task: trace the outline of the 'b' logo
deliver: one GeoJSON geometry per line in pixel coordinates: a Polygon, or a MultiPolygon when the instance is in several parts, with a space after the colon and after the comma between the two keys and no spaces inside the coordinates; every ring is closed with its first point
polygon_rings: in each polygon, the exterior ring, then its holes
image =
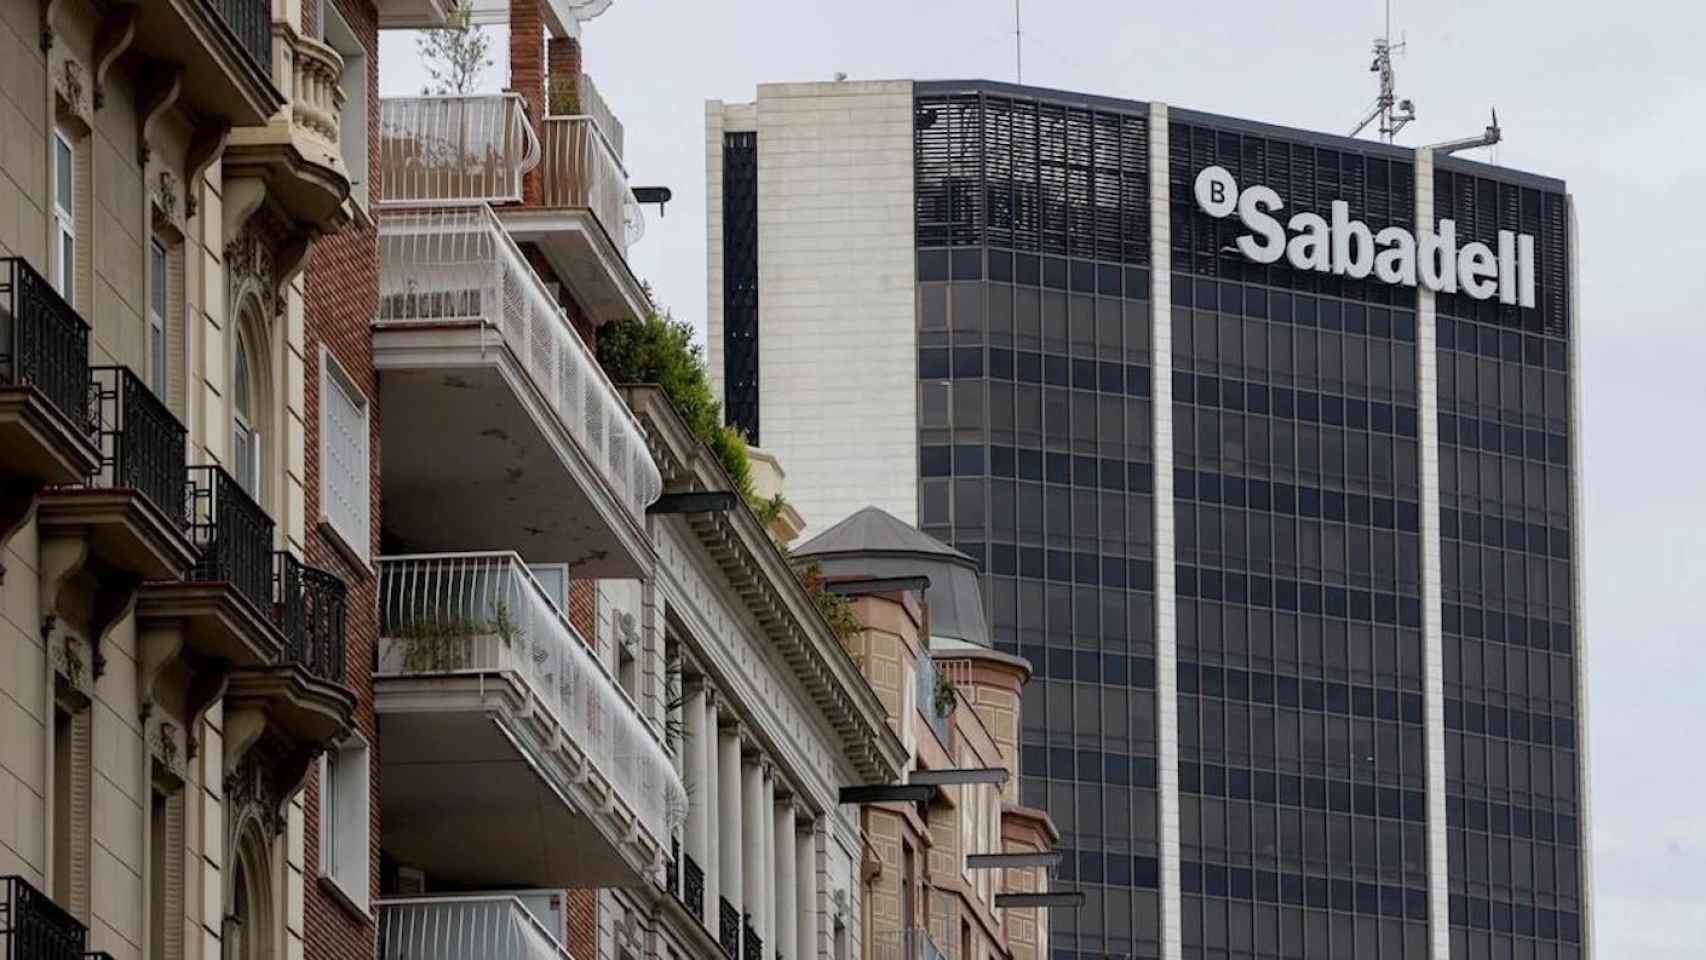
{"type": "Polygon", "coordinates": [[[1200,172],[1195,182],[1194,192],[1199,208],[1218,219],[1228,216],[1236,209],[1238,190],[1235,179],[1225,168],[1218,166],[1208,166],[1200,172]]]}

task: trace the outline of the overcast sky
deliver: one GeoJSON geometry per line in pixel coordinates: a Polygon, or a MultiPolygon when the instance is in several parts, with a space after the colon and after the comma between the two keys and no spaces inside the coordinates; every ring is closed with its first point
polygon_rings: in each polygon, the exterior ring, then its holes
{"type": "MultiPolygon", "coordinates": [[[[1706,6],[1695,2],[1549,0],[1395,0],[1393,32],[1411,45],[1397,64],[1399,93],[1416,101],[1419,118],[1399,141],[1412,145],[1476,134],[1496,105],[1508,143],[1470,155],[1563,178],[1576,197],[1582,233],[1582,357],[1587,514],[1593,827],[1599,956],[1605,960],[1678,960],[1706,956],[1706,657],[1706,471],[1706,337],[1706,243],[1690,224],[1706,224],[1706,47],[1706,6]]],[[[758,82],[829,80],[840,70],[852,79],[1015,78],[1012,0],[616,0],[608,12],[584,26],[585,67],[626,127],[626,161],[634,184],[668,184],[676,197],[662,218],[648,207],[646,236],[631,253],[633,265],[675,315],[705,329],[703,102],[752,100],[758,82]]],[[[1293,0],[1153,3],[1134,0],[1027,0],[1023,76],[1027,83],[1172,104],[1304,128],[1346,132],[1375,95],[1368,45],[1382,27],[1381,0],[1293,0]]],[[[422,79],[409,34],[389,34],[381,47],[382,86],[386,94],[418,92],[422,79]]],[[[503,86],[502,47],[486,85],[503,86]]]]}

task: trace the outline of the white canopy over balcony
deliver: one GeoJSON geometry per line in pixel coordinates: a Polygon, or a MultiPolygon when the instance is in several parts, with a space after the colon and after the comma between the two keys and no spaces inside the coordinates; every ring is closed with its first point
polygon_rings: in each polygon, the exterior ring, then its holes
{"type": "Polygon", "coordinates": [[[629,884],[651,875],[669,848],[670,829],[686,815],[686,791],[655,731],[517,555],[510,553],[382,557],[380,564],[381,635],[376,676],[376,703],[380,718],[384,846],[402,861],[456,885],[530,884],[580,887],[629,884]]]}
{"type": "Polygon", "coordinates": [[[656,558],[643,528],[645,508],[661,493],[661,478],[636,421],[553,296],[487,205],[457,209],[388,210],[380,221],[380,296],[374,343],[384,408],[384,459],[387,531],[418,550],[516,550],[533,561],[568,561],[579,577],[643,577],[656,558]]]}

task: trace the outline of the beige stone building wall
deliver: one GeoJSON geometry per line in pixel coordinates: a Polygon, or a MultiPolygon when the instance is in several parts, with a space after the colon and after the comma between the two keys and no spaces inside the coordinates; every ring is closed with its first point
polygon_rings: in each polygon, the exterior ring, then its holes
{"type": "MultiPolygon", "coordinates": [[[[62,612],[44,610],[44,559],[35,521],[25,516],[0,553],[0,875],[16,874],[53,897],[89,927],[89,947],[123,960],[152,956],[205,960],[220,957],[225,831],[222,709],[215,702],[194,734],[168,719],[171,709],[147,711],[139,696],[138,636],[134,616],[123,612],[103,638],[92,637],[85,584],[71,583],[62,612]],[[147,896],[166,865],[182,874],[163,931],[150,930],[147,896]],[[164,835],[150,837],[150,811],[159,795],[166,809],[164,835]]],[[[52,131],[68,134],[76,156],[74,307],[91,326],[91,363],[124,366],[148,375],[149,244],[158,240],[167,250],[165,403],[189,430],[190,463],[228,463],[231,416],[226,215],[218,154],[202,154],[203,169],[191,170],[196,120],[180,107],[168,107],[145,127],[139,106],[154,95],[123,57],[101,70],[113,37],[102,30],[104,9],[84,0],[0,0],[0,257],[22,257],[43,275],[52,276],[52,131]],[[53,41],[44,51],[44,15],[53,41]]],[[[272,395],[263,500],[279,527],[277,547],[302,546],[305,525],[301,281],[289,283],[279,318],[269,324],[272,395]]],[[[283,887],[285,957],[301,957],[303,816],[299,796],[289,809],[283,887]]]]}

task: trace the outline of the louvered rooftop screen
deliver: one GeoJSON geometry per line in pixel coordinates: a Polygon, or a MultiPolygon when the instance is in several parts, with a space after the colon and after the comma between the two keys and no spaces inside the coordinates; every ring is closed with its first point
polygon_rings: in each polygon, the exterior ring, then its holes
{"type": "Polygon", "coordinates": [[[1148,120],[1143,114],[1099,110],[1036,99],[980,93],[919,95],[914,118],[916,238],[918,247],[990,246],[1138,265],[1149,263],[1148,120]]]}

